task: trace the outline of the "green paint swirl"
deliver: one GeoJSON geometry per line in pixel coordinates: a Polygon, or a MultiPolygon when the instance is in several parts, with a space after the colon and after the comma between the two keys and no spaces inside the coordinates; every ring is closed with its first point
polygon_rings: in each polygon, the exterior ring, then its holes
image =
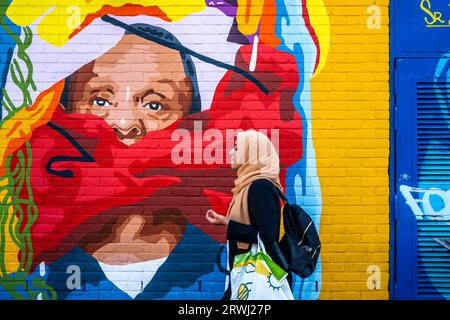
{"type": "Polygon", "coordinates": [[[27,141],[24,148],[18,150],[15,154],[11,154],[7,159],[5,167],[6,173],[3,179],[7,179],[5,185],[0,188],[0,192],[7,194],[3,198],[0,204],[0,283],[15,299],[37,299],[40,294],[43,299],[56,299],[56,292],[44,282],[42,278],[36,278],[30,281],[26,278],[30,272],[33,256],[33,250],[30,230],[37,218],[38,214],[38,210],[33,198],[30,182],[31,159],[32,160],[30,143],[27,141]],[[7,231],[14,243],[19,249],[19,265],[16,272],[12,275],[8,274],[5,262],[6,237],[7,231]],[[11,206],[13,213],[9,213],[11,206]]]}
{"type": "MultiPolygon", "coordinates": [[[[33,279],[27,279],[31,268],[33,256],[33,249],[30,230],[38,216],[38,210],[33,198],[30,182],[31,156],[31,148],[28,140],[23,147],[6,158],[5,174],[0,180],[1,184],[0,193],[6,193],[0,203],[0,285],[16,299],[56,299],[57,295],[54,289],[47,285],[40,276],[33,279]],[[5,261],[7,233],[19,250],[19,265],[16,272],[8,274],[5,261]],[[21,198],[26,194],[25,199],[21,198]]],[[[9,71],[13,82],[21,91],[23,98],[20,106],[16,106],[11,99],[6,89],[2,87],[3,100],[1,104],[8,114],[0,122],[0,129],[4,122],[10,119],[21,109],[31,106],[33,101],[29,90],[36,91],[36,86],[33,80],[33,65],[26,51],[32,43],[33,35],[30,27],[22,27],[23,40],[8,27],[5,16],[7,6],[0,0],[0,28],[16,42],[16,56],[12,60],[9,67],[9,71]],[[22,71],[21,64],[26,66],[26,72],[22,71]],[[18,59],[22,60],[20,64],[18,59]]]]}
{"type": "Polygon", "coordinates": [[[1,103],[3,108],[9,113],[0,121],[0,128],[4,122],[9,119],[18,111],[24,107],[28,107],[32,105],[33,101],[30,94],[30,90],[36,91],[37,89],[33,79],[33,65],[29,56],[26,52],[32,42],[33,36],[30,26],[22,27],[23,39],[12,31],[6,23],[5,13],[4,10],[0,14],[0,26],[5,32],[8,35],[13,39],[16,44],[17,56],[26,67],[26,73],[23,72],[19,63],[18,59],[14,57],[10,63],[9,70],[13,83],[20,89],[23,98],[21,106],[16,106],[11,99],[6,89],[2,87],[3,100],[1,103]]]}

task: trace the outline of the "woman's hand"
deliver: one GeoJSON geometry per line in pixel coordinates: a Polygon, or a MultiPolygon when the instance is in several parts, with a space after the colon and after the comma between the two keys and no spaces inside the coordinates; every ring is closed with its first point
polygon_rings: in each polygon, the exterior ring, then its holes
{"type": "Polygon", "coordinates": [[[227,226],[228,224],[228,218],[218,213],[211,209],[209,209],[206,214],[206,219],[212,224],[219,225],[223,225],[227,226]]]}

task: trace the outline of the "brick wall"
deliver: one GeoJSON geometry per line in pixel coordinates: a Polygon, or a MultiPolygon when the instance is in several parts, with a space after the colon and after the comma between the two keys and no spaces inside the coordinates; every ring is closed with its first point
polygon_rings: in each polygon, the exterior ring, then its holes
{"type": "Polygon", "coordinates": [[[320,231],[323,248],[315,273],[304,281],[295,276],[293,288],[295,299],[388,299],[389,258],[388,155],[389,150],[388,1],[330,1],[326,0],[246,1],[191,1],[189,5],[168,1],[122,3],[99,1],[86,6],[85,1],[47,11],[52,4],[32,5],[28,0],[16,0],[1,6],[0,51],[2,115],[0,132],[1,146],[1,218],[0,275],[6,284],[0,288],[0,298],[31,299],[220,299],[226,284],[226,228],[210,225],[204,217],[208,208],[226,214],[236,173],[230,167],[229,154],[236,130],[264,130],[278,150],[281,168],[280,177],[289,198],[307,209],[320,231]],[[13,280],[14,272],[24,276],[23,280],[13,280]]]}
{"type": "Polygon", "coordinates": [[[389,299],[389,196],[388,167],[389,145],[389,40],[388,1],[375,1],[381,13],[379,28],[369,29],[367,23],[373,22],[370,18],[376,11],[368,10],[374,1],[325,1],[331,24],[330,50],[325,68],[312,82],[313,131],[318,171],[321,183],[323,206],[321,222],[321,234],[324,244],[322,255],[323,260],[323,283],[320,299],[389,299]],[[368,288],[367,281],[377,267],[381,271],[379,289],[368,288]]]}

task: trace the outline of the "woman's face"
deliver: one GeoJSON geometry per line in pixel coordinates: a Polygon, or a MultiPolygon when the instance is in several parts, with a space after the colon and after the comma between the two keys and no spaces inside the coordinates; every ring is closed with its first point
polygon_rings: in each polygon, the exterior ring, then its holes
{"type": "Polygon", "coordinates": [[[230,155],[230,160],[231,168],[235,170],[237,170],[240,166],[241,165],[237,163],[237,147],[236,143],[235,143],[233,148],[231,149],[229,153],[230,155]]]}

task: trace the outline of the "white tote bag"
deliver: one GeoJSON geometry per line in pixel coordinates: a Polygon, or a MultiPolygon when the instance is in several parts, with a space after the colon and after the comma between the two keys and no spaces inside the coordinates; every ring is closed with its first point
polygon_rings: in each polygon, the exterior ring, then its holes
{"type": "Polygon", "coordinates": [[[247,253],[242,254],[235,257],[232,270],[230,275],[231,287],[231,300],[294,300],[292,292],[287,279],[287,273],[281,267],[276,264],[266,252],[263,242],[258,235],[258,243],[252,245],[252,249],[247,253]]]}

